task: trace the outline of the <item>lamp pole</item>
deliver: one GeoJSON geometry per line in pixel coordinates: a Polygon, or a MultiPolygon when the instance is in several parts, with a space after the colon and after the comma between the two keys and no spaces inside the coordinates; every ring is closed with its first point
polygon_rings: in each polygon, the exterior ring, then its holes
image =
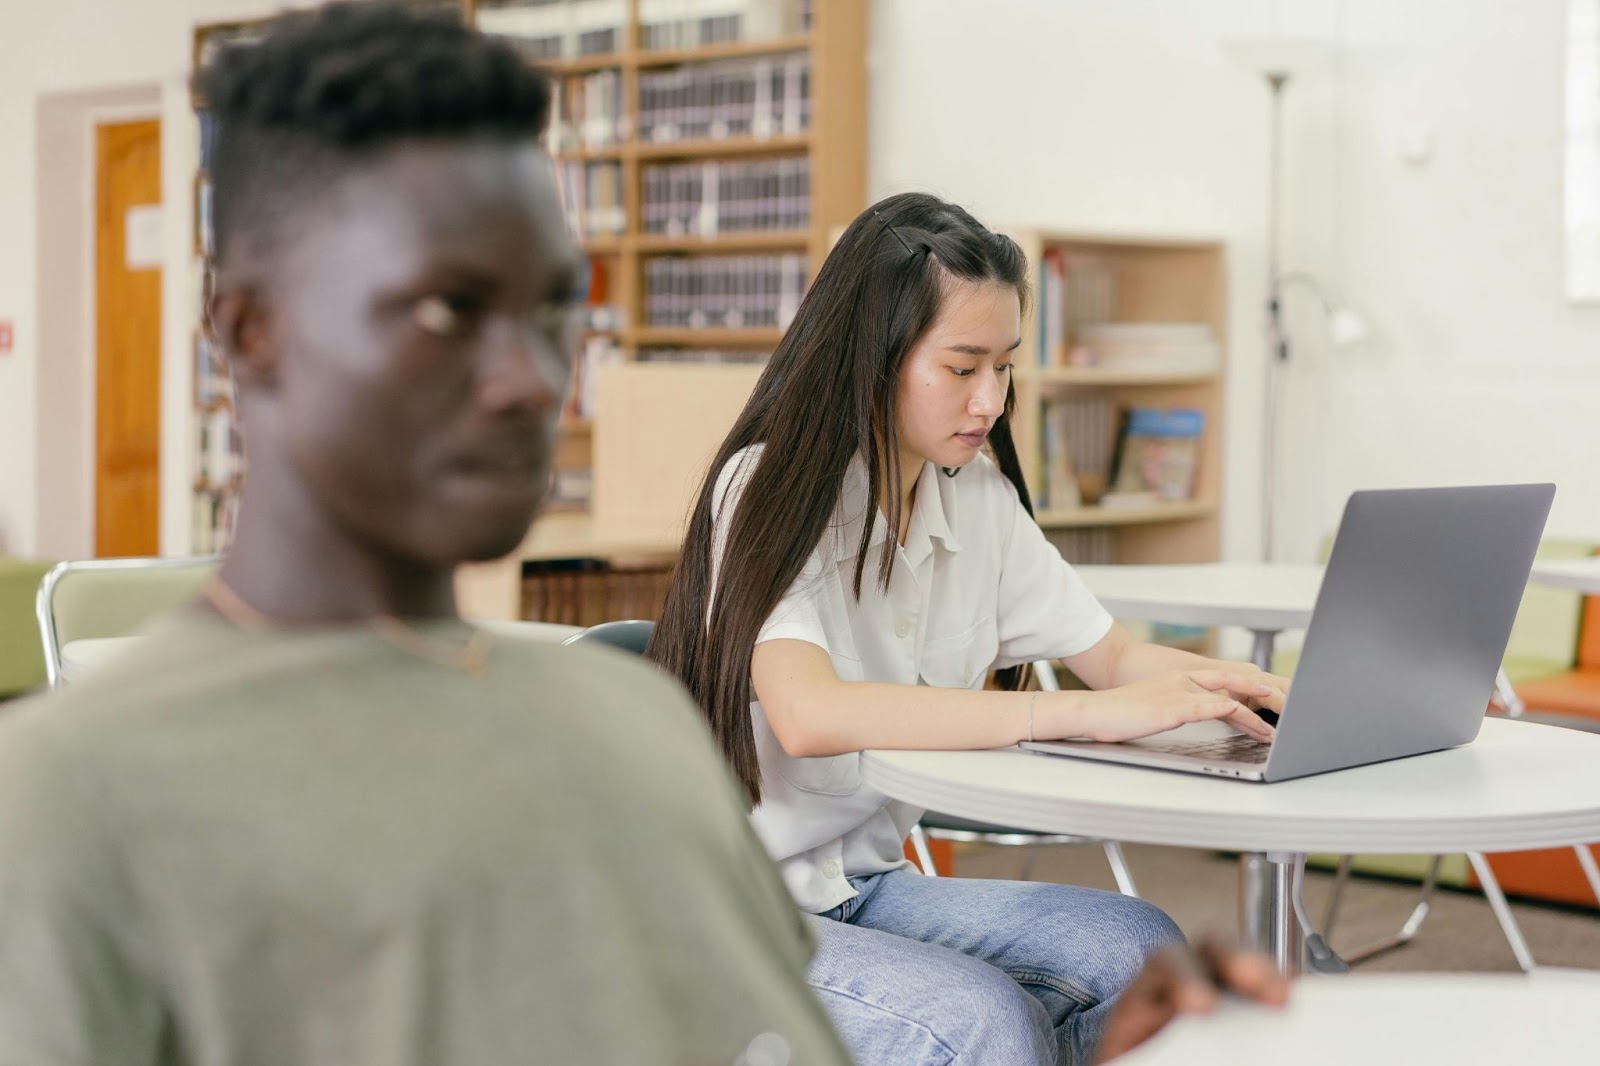
{"type": "Polygon", "coordinates": [[[1279,415],[1281,380],[1289,359],[1289,346],[1282,315],[1283,276],[1281,272],[1279,239],[1282,165],[1282,113],[1284,92],[1290,77],[1288,71],[1268,71],[1265,76],[1271,92],[1270,147],[1267,248],[1268,256],[1267,328],[1268,356],[1264,380],[1265,395],[1262,444],[1261,551],[1263,562],[1274,562],[1279,415]]]}

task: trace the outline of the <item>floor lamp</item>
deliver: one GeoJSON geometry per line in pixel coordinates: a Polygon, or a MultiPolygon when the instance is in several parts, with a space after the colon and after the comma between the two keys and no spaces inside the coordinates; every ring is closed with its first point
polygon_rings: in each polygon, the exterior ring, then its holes
{"type": "Polygon", "coordinates": [[[1313,276],[1301,271],[1287,272],[1282,270],[1280,245],[1283,142],[1282,120],[1285,93],[1292,76],[1287,66],[1269,66],[1261,70],[1271,94],[1268,198],[1266,328],[1267,352],[1264,386],[1261,503],[1261,555],[1264,562],[1274,562],[1277,507],[1277,480],[1283,384],[1290,359],[1291,345],[1284,318],[1284,296],[1296,284],[1311,289],[1327,318],[1330,335],[1336,346],[1347,347],[1360,341],[1367,333],[1364,321],[1351,309],[1333,301],[1313,276]]]}

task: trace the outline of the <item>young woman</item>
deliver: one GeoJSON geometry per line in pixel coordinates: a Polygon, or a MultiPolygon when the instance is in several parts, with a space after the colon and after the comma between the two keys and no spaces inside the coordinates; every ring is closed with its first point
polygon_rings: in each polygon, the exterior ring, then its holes
{"type": "Polygon", "coordinates": [[[1009,428],[1012,354],[1020,340],[1029,276],[1022,251],[959,208],[922,193],[887,198],[858,218],[840,238],[715,461],[691,519],[685,550],[649,653],[690,688],[753,805],[752,821],[820,939],[808,977],[861,1064],[1086,1062],[1114,999],[1151,951],[1182,936],[1159,909],[1120,895],[1061,885],[919,877],[903,858],[902,840],[922,813],[861,785],[858,753],[869,748],[991,749],[1031,738],[1133,739],[1197,719],[1222,718],[1265,740],[1273,733],[1252,708],[1280,706],[1285,683],[1250,667],[1136,642],[1109,617],[1035,525],[1009,428]],[[1059,658],[1094,691],[1021,692],[1025,663],[1059,658]],[[984,689],[986,674],[998,667],[1001,691],[984,689]]]}

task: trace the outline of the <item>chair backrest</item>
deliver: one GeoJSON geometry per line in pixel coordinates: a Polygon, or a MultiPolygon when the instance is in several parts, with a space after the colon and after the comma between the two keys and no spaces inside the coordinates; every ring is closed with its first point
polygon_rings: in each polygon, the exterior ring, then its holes
{"type": "Polygon", "coordinates": [[[643,655],[654,627],[654,622],[640,620],[609,621],[592,626],[564,640],[563,644],[592,643],[606,644],[638,655],[643,655]]]}
{"type": "Polygon", "coordinates": [[[60,563],[49,571],[40,584],[36,606],[50,688],[62,684],[62,648],[74,640],[129,636],[151,619],[172,610],[193,596],[218,565],[218,557],[106,559],[60,563]]]}

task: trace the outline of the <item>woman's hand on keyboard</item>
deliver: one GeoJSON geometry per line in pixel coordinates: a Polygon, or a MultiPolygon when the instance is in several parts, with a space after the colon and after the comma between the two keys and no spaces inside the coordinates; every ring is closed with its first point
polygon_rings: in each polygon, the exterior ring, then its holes
{"type": "Polygon", "coordinates": [[[1275,690],[1266,680],[1256,680],[1228,671],[1205,669],[1166,672],[1131,684],[1095,692],[1061,694],[1079,698],[1081,710],[1076,723],[1044,721],[1048,728],[1038,730],[1038,737],[1086,737],[1093,740],[1114,742],[1154,735],[1193,721],[1223,720],[1247,735],[1270,742],[1275,730],[1255,714],[1248,701],[1271,699],[1275,690]]]}

